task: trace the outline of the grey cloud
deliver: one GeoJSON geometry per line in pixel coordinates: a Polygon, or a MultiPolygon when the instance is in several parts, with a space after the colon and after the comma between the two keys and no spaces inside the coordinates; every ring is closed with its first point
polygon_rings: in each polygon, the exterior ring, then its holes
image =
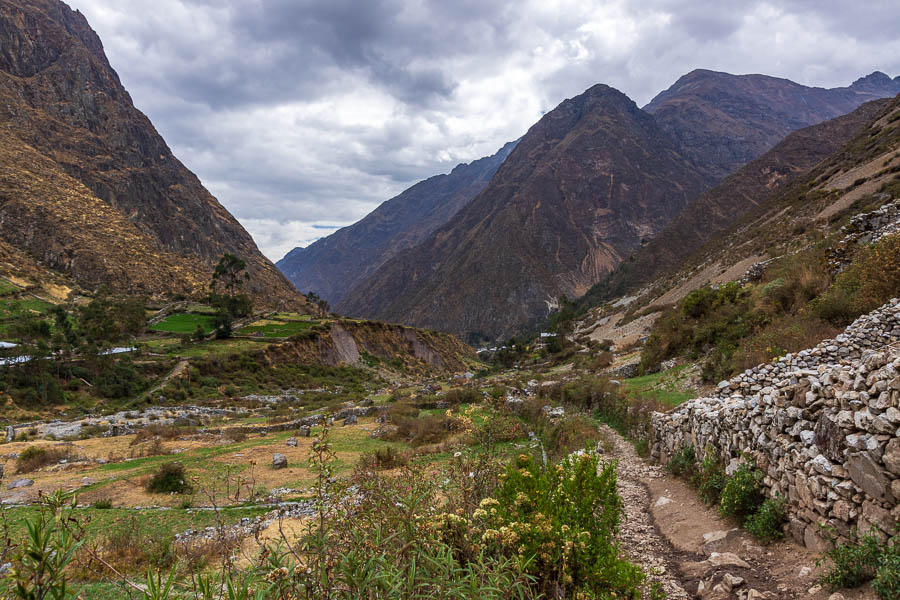
{"type": "Polygon", "coordinates": [[[146,111],[176,153],[250,230],[269,257],[277,260],[292,244],[304,244],[337,226],[350,223],[416,181],[496,151],[502,144],[521,135],[546,111],[597,82],[613,85],[642,105],[693,68],[766,73],[820,86],[846,85],[876,69],[900,75],[900,36],[893,25],[899,15],[895,1],[755,0],[737,3],[714,0],[521,0],[515,3],[493,0],[97,0],[69,0],[84,12],[103,40],[110,59],[139,108],[146,111]]]}

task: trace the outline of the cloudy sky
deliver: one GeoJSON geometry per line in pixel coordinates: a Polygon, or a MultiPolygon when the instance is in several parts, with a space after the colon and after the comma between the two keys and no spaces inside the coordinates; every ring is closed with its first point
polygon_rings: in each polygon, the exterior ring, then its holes
{"type": "Polygon", "coordinates": [[[491,153],[522,134],[546,111],[600,81],[622,90],[641,106],[692,68],[775,75],[822,87],[842,86],[875,70],[900,75],[900,39],[897,0],[780,0],[772,2],[708,0],[302,0],[66,0],[84,13],[103,41],[108,57],[139,108],[146,112],[178,156],[248,229],[271,260],[357,219],[414,182],[491,153]]]}

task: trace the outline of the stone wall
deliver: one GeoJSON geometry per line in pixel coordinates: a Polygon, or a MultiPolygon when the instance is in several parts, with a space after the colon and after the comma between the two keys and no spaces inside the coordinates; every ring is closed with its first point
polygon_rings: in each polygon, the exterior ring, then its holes
{"type": "Polygon", "coordinates": [[[829,526],[841,536],[848,536],[853,528],[883,536],[893,532],[900,521],[900,343],[900,302],[895,300],[854,322],[843,334],[809,349],[747,371],[718,385],[718,397],[694,399],[669,412],[652,416],[651,456],[663,463],[684,445],[693,445],[699,456],[708,449],[718,455],[732,471],[741,460],[747,460],[764,472],[767,495],[779,495],[788,501],[791,535],[815,550],[824,549],[820,526],[829,526]]]}

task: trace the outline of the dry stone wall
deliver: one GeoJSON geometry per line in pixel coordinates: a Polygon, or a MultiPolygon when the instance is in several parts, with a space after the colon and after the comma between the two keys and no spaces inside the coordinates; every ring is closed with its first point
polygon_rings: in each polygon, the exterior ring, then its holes
{"type": "Polygon", "coordinates": [[[696,399],[652,418],[651,456],[662,463],[685,445],[693,445],[699,455],[711,450],[733,470],[744,459],[765,472],[764,484],[770,497],[779,495],[788,501],[791,534],[812,549],[823,550],[822,525],[846,538],[854,528],[883,537],[894,532],[900,520],[900,304],[896,299],[856,321],[840,335],[808,350],[788,355],[775,362],[757,367],[718,385],[718,397],[696,399]]]}

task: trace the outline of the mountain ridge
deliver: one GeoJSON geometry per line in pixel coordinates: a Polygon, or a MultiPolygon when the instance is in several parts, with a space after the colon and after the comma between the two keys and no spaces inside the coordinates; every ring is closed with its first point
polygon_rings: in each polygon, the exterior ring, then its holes
{"type": "Polygon", "coordinates": [[[228,251],[246,260],[251,278],[246,288],[263,305],[309,307],[307,302],[260,252],[250,235],[173,154],[147,117],[136,108],[104,54],[102,43],[83,15],[57,0],[1,0],[0,5],[0,39],[5,41],[0,52],[0,118],[6,127],[6,144],[36,159],[48,161],[42,169],[58,182],[68,203],[67,212],[53,210],[53,218],[45,221],[52,193],[36,179],[17,178],[14,170],[6,169],[0,205],[3,237],[51,268],[64,271],[89,288],[104,285],[114,292],[160,295],[204,293],[216,261],[228,251]],[[79,212],[106,211],[92,200],[97,198],[122,217],[97,220],[93,231],[85,229],[79,212]],[[105,240],[119,237],[142,251],[152,265],[136,267],[134,252],[112,252],[105,240]],[[58,242],[64,238],[78,244],[70,247],[58,242]]]}
{"type": "Polygon", "coordinates": [[[523,323],[532,322],[558,298],[559,294],[580,295],[591,285],[587,282],[605,272],[644,238],[650,235],[706,185],[700,175],[678,155],[675,145],[651,118],[622,93],[600,83],[551,110],[529,130],[491,180],[490,184],[452,219],[421,244],[388,261],[375,274],[353,290],[338,310],[451,331],[456,334],[487,338],[512,334],[523,323]],[[636,201],[629,202],[631,189],[637,190],[636,201]]]}
{"type": "Polygon", "coordinates": [[[350,290],[396,254],[419,243],[429,234],[447,221],[486,186],[490,179],[515,146],[518,141],[507,143],[493,155],[470,162],[457,165],[447,174],[437,175],[419,182],[383,203],[361,220],[307,246],[292,250],[275,264],[298,289],[314,292],[333,304],[338,305],[350,290]]]}

